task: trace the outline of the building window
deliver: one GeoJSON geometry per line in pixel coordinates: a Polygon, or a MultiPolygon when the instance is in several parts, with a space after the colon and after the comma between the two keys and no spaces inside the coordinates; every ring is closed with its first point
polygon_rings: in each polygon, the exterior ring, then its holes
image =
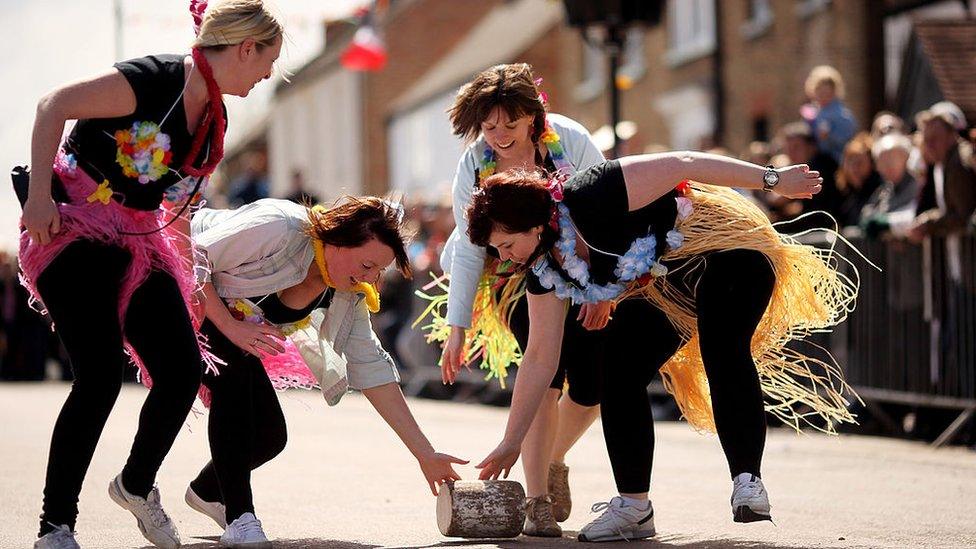
{"type": "Polygon", "coordinates": [[[668,50],[665,56],[666,63],[673,67],[681,65],[711,54],[716,50],[716,26],[714,4],[714,0],[669,0],[667,7],[668,50]]]}
{"type": "Polygon", "coordinates": [[[804,19],[811,17],[816,14],[825,10],[830,4],[832,0],[798,0],[795,9],[796,13],[799,18],[804,19]]]}
{"type": "MultiPolygon", "coordinates": [[[[604,39],[603,32],[591,28],[587,33],[587,39],[583,43],[582,69],[583,79],[576,88],[574,93],[577,101],[584,102],[595,99],[606,90],[608,73],[609,69],[607,56],[601,45],[604,39]]],[[[635,25],[627,29],[625,33],[625,40],[622,50],[618,76],[625,78],[632,82],[640,80],[646,74],[646,66],[644,44],[644,37],[647,31],[643,26],[635,25]]]]}
{"type": "Polygon", "coordinates": [[[741,25],[740,30],[742,36],[747,39],[755,39],[765,34],[771,27],[773,20],[773,13],[769,0],[747,0],[747,20],[741,25]]]}

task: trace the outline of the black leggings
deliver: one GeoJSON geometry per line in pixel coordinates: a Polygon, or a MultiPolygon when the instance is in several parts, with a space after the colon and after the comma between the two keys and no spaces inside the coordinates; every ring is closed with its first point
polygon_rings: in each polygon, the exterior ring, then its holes
{"type": "MultiPolygon", "coordinates": [[[[582,406],[592,407],[600,404],[602,377],[601,372],[604,366],[604,352],[605,330],[590,331],[585,329],[577,318],[581,306],[569,306],[564,323],[564,332],[558,368],[549,387],[562,391],[568,382],[568,396],[574,402],[582,406]]],[[[529,325],[527,298],[523,296],[514,306],[510,321],[510,328],[523,351],[527,348],[529,325]]]]}
{"type": "MultiPolygon", "coordinates": [[[[757,251],[732,250],[709,254],[697,285],[696,307],[700,348],[709,385],[717,432],[733,477],[745,471],[759,476],[766,431],[765,415],[759,381],[750,349],[752,336],[767,307],[775,282],[775,275],[766,257],[757,251]]],[[[629,299],[618,306],[608,327],[607,358],[603,385],[602,420],[606,443],[617,487],[621,493],[642,493],[649,491],[654,445],[654,433],[650,402],[646,388],[659,369],[681,347],[681,339],[662,311],[643,299],[629,299]]]]}
{"type": "MultiPolygon", "coordinates": [[[[70,359],[75,381],[54,427],[46,476],[41,527],[41,535],[53,529],[51,525],[65,524],[73,529],[78,512],[77,504],[83,481],[101,433],[120,391],[127,359],[123,351],[123,332],[118,315],[119,291],[131,255],[121,248],[88,241],[77,241],[67,246],[38,277],[37,287],[70,359]]],[[[154,382],[140,413],[137,432],[122,474],[122,482],[128,492],[144,498],[152,490],[156,474],[186,418],[200,383],[202,362],[189,314],[176,282],[169,274],[154,271],[135,292],[128,307],[124,329],[125,336],[141,358],[154,382]]]]}
{"type": "Polygon", "coordinates": [[[246,353],[234,344],[209,321],[205,321],[201,331],[208,337],[212,352],[228,364],[221,367],[219,375],[204,374],[203,382],[211,392],[211,399],[208,431],[212,458],[191,483],[193,490],[206,501],[223,503],[226,507],[226,519],[228,524],[246,512],[254,513],[253,497],[250,482],[251,471],[275,457],[284,449],[287,439],[286,423],[276,393],[258,357],[246,353]]]}

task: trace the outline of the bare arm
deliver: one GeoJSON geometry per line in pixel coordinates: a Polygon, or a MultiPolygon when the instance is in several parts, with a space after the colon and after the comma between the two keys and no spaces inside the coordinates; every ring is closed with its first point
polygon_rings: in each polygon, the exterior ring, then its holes
{"type": "Polygon", "coordinates": [[[135,95],[127,80],[118,70],[113,70],[94,77],[65,85],[47,94],[38,102],[31,144],[31,172],[28,199],[25,205],[22,220],[33,240],[46,245],[50,240],[50,234],[60,231],[60,218],[51,196],[52,165],[67,120],[118,117],[133,113],[136,106],[135,95]]]}
{"type": "Polygon", "coordinates": [[[496,478],[503,473],[505,478],[517,459],[521,444],[536,414],[541,401],[556,371],[560,355],[566,309],[566,304],[552,293],[540,295],[528,294],[530,327],[528,345],[519,368],[513,392],[513,399],[504,437],[500,445],[479,464],[481,479],[496,478]]]}
{"type": "Polygon", "coordinates": [[[468,462],[445,454],[437,453],[418,425],[410,410],[398,384],[388,383],[382,385],[362,390],[362,392],[384,420],[394,431],[418,462],[433,494],[437,496],[437,485],[450,480],[459,480],[460,476],[453,470],[452,463],[464,464],[468,462]]]}
{"type": "MultiPolygon", "coordinates": [[[[688,151],[629,156],[620,159],[627,190],[630,212],[639,209],[659,198],[674,188],[682,181],[688,179],[720,186],[748,189],[761,189],[763,185],[763,175],[768,168],[732,158],[708,153],[688,151]]],[[[818,172],[812,171],[805,165],[796,165],[776,170],[780,176],[780,182],[774,189],[775,193],[791,198],[808,198],[820,191],[822,182],[818,172]]]]}

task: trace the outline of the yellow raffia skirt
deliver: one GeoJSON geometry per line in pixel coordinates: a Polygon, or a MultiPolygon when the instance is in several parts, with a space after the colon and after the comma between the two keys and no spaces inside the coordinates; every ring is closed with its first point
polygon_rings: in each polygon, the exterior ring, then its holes
{"type": "MultiPolygon", "coordinates": [[[[678,221],[675,228],[685,236],[681,247],[669,250],[659,259],[688,274],[703,267],[707,253],[735,249],[751,249],[765,254],[774,269],[776,280],[768,307],[755,332],[751,345],[767,411],[798,431],[805,425],[833,434],[839,422],[856,422],[848,407],[851,400],[861,400],[844,380],[839,366],[830,358],[823,360],[807,356],[787,345],[792,341],[800,340],[813,333],[826,331],[843,321],[853,309],[858,285],[855,268],[854,279],[839,272],[841,257],[831,248],[816,248],[777,232],[763,212],[746,198],[731,189],[693,182],[686,196],[691,201],[692,213],[678,221]]],[[[685,343],[660,369],[664,387],[675,399],[684,418],[698,431],[716,432],[708,384],[699,347],[694,299],[669,282],[667,277],[655,277],[642,285],[635,283],[619,299],[643,297],[665,312],[685,343]]],[[[503,385],[507,366],[521,361],[521,350],[507,326],[514,303],[525,293],[523,277],[501,278],[487,269],[480,282],[474,309],[472,329],[467,331],[464,356],[469,360],[482,359],[482,368],[489,370],[486,379],[497,377],[503,385]]],[[[450,329],[441,313],[446,303],[447,286],[442,278],[432,283],[444,291],[444,295],[417,294],[431,302],[414,326],[430,315],[431,319],[424,327],[429,341],[446,341],[450,329]]]]}
{"type": "MultiPolygon", "coordinates": [[[[480,360],[480,368],[486,371],[485,380],[497,379],[503,389],[506,385],[507,370],[510,366],[520,364],[522,351],[518,342],[509,327],[512,313],[516,304],[525,294],[525,273],[506,274],[507,268],[494,259],[489,259],[479,281],[472,310],[472,326],[466,332],[465,342],[462,351],[462,362],[468,366],[480,360]]],[[[448,296],[448,277],[445,275],[434,280],[423,289],[416,292],[417,296],[429,302],[427,307],[411,326],[415,328],[422,323],[421,330],[426,332],[426,341],[442,343],[447,342],[451,329],[444,315],[448,296]],[[436,288],[443,292],[436,295],[428,291],[436,288]]]]}
{"type": "MultiPolygon", "coordinates": [[[[768,258],[775,272],[776,280],[770,302],[753,336],[751,347],[764,396],[766,410],[797,430],[806,425],[834,434],[837,423],[855,421],[848,408],[848,397],[860,400],[844,380],[837,363],[809,357],[787,346],[790,342],[830,328],[842,322],[853,309],[858,287],[856,275],[853,279],[838,272],[840,258],[832,248],[824,249],[802,244],[789,236],[778,233],[761,210],[740,194],[728,188],[692,182],[688,197],[693,205],[691,214],[676,223],[676,229],[684,235],[683,246],[667,251],[660,259],[669,263],[682,262],[691,269],[702,268],[706,253],[733,249],[748,249],[761,252],[768,258]]],[[[708,384],[700,352],[694,301],[663,277],[658,277],[643,286],[632,287],[621,298],[644,297],[664,312],[686,343],[660,369],[665,389],[673,395],[685,419],[697,430],[715,432],[708,384]]]]}

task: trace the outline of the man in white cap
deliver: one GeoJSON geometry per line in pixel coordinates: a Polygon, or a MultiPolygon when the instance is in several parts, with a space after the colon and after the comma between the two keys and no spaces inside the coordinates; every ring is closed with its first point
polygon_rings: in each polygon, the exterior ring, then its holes
{"type": "Polygon", "coordinates": [[[967,127],[967,122],[960,108],[951,102],[943,101],[916,115],[916,122],[922,134],[921,152],[927,167],[925,180],[921,193],[915,222],[910,235],[919,241],[926,236],[948,236],[964,231],[970,217],[976,209],[976,175],[972,145],[959,136],[967,127]]]}

